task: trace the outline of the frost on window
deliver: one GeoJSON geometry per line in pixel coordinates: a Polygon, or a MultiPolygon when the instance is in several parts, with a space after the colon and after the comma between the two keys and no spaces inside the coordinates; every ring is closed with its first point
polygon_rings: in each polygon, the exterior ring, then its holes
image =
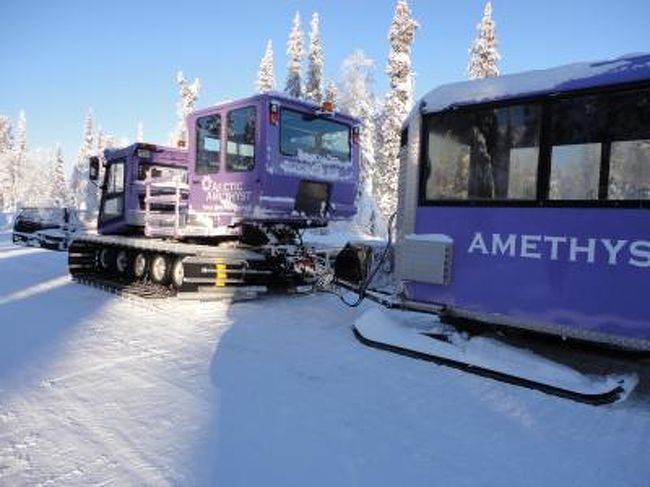
{"type": "Polygon", "coordinates": [[[510,153],[510,165],[508,185],[508,199],[514,199],[535,200],[537,191],[537,174],[539,151],[537,146],[532,148],[513,148],[510,153]]]}
{"type": "Polygon", "coordinates": [[[612,95],[609,124],[612,137],[608,191],[608,199],[621,200],[650,200],[650,90],[645,89],[621,94],[612,95]]]}
{"type": "Polygon", "coordinates": [[[345,162],[350,161],[351,154],[350,143],[350,126],[310,114],[282,108],[280,119],[281,153],[287,156],[298,157],[301,161],[310,162],[314,160],[325,162],[345,162]]]}
{"type": "Polygon", "coordinates": [[[255,165],[255,143],[256,121],[256,110],[254,106],[231,111],[228,115],[228,138],[226,156],[226,167],[228,171],[233,172],[249,171],[253,169],[255,165]]]}
{"type": "Polygon", "coordinates": [[[431,163],[431,171],[427,183],[426,191],[428,199],[466,199],[468,195],[468,182],[470,151],[470,146],[464,143],[450,131],[443,133],[437,133],[432,131],[429,135],[429,156],[431,163]]]}
{"type": "Polygon", "coordinates": [[[611,150],[609,181],[609,199],[620,200],[650,200],[650,140],[635,140],[631,141],[613,142],[611,150]]]}
{"type": "Polygon", "coordinates": [[[551,200],[591,200],[598,199],[599,185],[599,175],[601,155],[601,143],[591,143],[589,144],[582,144],[554,146],[552,150],[550,189],[549,194],[551,200]]]}
{"type": "Polygon", "coordinates": [[[541,108],[536,105],[516,105],[508,107],[470,112],[438,115],[429,120],[429,127],[426,193],[427,199],[462,199],[485,200],[530,199],[536,198],[541,108]]]}
{"type": "Polygon", "coordinates": [[[204,174],[215,173],[219,170],[221,147],[221,115],[211,115],[203,117],[197,119],[196,127],[197,133],[196,174],[204,174]]]}

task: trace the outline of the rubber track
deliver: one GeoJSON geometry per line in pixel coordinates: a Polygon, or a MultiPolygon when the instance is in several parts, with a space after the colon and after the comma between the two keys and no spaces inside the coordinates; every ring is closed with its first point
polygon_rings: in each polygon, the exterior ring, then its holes
{"type": "Polygon", "coordinates": [[[623,387],[619,386],[605,393],[595,395],[578,393],[573,391],[517,377],[493,370],[449,359],[423,353],[377,341],[371,340],[365,337],[353,326],[354,336],[362,343],[370,347],[429,362],[454,368],[463,371],[502,382],[540,391],[552,395],[591,405],[603,405],[613,403],[619,400],[624,392],[623,387]]]}
{"type": "Polygon", "coordinates": [[[124,282],[117,280],[90,274],[77,275],[72,277],[75,282],[93,287],[119,295],[128,295],[135,296],[142,299],[162,299],[176,296],[176,292],[170,287],[165,286],[146,281],[142,281],[124,282]]]}

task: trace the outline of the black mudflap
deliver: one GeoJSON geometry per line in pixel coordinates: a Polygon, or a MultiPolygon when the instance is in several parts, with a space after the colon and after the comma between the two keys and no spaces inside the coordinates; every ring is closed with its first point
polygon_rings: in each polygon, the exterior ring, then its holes
{"type": "Polygon", "coordinates": [[[373,249],[369,245],[348,243],[339,253],[336,258],[334,264],[335,278],[339,281],[345,282],[354,286],[358,287],[367,280],[370,273],[373,260],[373,249]]]}

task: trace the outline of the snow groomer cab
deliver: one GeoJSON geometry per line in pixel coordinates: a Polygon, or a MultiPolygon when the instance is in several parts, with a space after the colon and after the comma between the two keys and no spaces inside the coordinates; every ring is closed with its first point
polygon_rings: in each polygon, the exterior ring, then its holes
{"type": "MultiPolygon", "coordinates": [[[[104,154],[105,162],[97,228],[99,234],[108,235],[122,234],[129,235],[140,235],[145,233],[147,223],[163,216],[174,215],[177,207],[184,208],[187,204],[188,195],[187,174],[187,152],[180,149],[151,144],[137,143],[121,149],[107,149],[104,154]]],[[[98,180],[100,171],[100,160],[96,157],[90,157],[90,180],[98,180]]]]}
{"type": "Polygon", "coordinates": [[[630,350],[650,350],[650,307],[646,296],[650,283],[650,55],[646,54],[442,86],[423,97],[406,123],[403,139],[396,249],[396,270],[408,300],[440,309],[446,316],[537,331],[630,350]]]}
{"type": "Polygon", "coordinates": [[[192,113],[188,118],[189,143],[188,147],[189,199],[188,226],[192,234],[209,236],[239,235],[244,231],[256,231],[278,224],[299,228],[325,225],[331,220],[350,218],[355,212],[355,201],[359,167],[359,120],[333,110],[331,106],[320,106],[275,93],[264,93],[245,99],[225,103],[192,113]]]}

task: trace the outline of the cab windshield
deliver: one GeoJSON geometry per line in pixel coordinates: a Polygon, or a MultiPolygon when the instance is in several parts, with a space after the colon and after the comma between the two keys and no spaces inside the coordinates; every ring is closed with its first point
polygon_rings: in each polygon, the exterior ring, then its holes
{"type": "Polygon", "coordinates": [[[310,161],[316,159],[343,162],[350,161],[351,157],[350,140],[350,127],[345,124],[311,114],[282,108],[280,115],[280,134],[281,141],[280,148],[283,155],[296,157],[301,160],[310,161]]]}

